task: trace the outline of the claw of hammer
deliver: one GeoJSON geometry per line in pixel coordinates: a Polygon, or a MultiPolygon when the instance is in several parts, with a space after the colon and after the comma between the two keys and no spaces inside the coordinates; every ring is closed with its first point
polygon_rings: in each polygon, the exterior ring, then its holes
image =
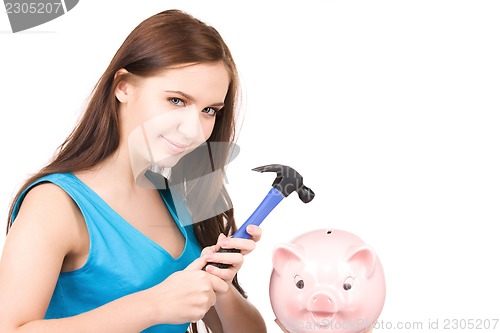
{"type": "Polygon", "coordinates": [[[261,172],[275,172],[277,176],[272,185],[272,188],[258,207],[242,226],[236,231],[233,237],[240,238],[250,238],[250,235],[246,232],[246,228],[249,224],[260,225],[267,216],[278,204],[285,197],[296,191],[300,199],[305,203],[312,201],[314,197],[314,192],[303,184],[303,177],[294,169],[288,166],[279,164],[271,164],[252,169],[255,171],[261,172]]]}

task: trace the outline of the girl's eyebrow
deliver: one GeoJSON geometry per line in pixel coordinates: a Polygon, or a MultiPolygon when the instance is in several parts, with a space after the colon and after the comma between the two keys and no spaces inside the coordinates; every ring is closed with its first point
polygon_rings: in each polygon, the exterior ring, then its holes
{"type": "MultiPolygon", "coordinates": [[[[193,102],[196,102],[194,97],[185,93],[181,91],[177,91],[167,90],[164,92],[178,94],[189,100],[193,102]]],[[[211,106],[219,106],[223,107],[224,106],[224,102],[219,102],[217,103],[211,104],[211,106]]]]}

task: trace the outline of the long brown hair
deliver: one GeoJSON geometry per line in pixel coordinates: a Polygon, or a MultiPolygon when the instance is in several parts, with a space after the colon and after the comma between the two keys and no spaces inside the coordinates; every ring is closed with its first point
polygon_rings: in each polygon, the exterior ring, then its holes
{"type": "MultiPolygon", "coordinates": [[[[16,194],[10,207],[7,229],[7,233],[12,225],[12,215],[15,203],[32,182],[41,177],[53,173],[86,171],[93,168],[111,156],[118,148],[120,141],[119,121],[118,116],[119,103],[114,94],[115,89],[121,80],[126,79],[127,73],[114,78],[118,70],[123,68],[133,75],[144,77],[151,76],[170,67],[191,63],[203,63],[222,62],[227,68],[230,78],[230,83],[222,111],[217,115],[213,131],[207,142],[233,142],[235,134],[235,116],[239,94],[239,84],[237,70],[229,49],[218,32],[212,27],[184,12],[177,10],[167,10],[154,15],[140,23],[129,35],[118,50],[104,73],[94,88],[85,111],[77,125],[68,137],[59,148],[51,162],[28,179],[16,194]]],[[[236,229],[233,209],[231,208],[223,213],[194,224],[195,234],[201,246],[205,247],[215,244],[218,236],[221,232],[227,235],[232,234],[236,229]]],[[[196,169],[210,169],[223,167],[229,153],[230,144],[214,153],[215,158],[204,165],[194,165],[189,162],[189,154],[179,162],[172,170],[173,177],[184,177],[196,169]],[[219,164],[214,166],[213,161],[219,164]]],[[[224,186],[223,177],[219,177],[208,182],[202,183],[196,191],[186,189],[186,193],[215,193],[231,207],[231,201],[224,186]]],[[[244,297],[247,297],[235,278],[232,283],[244,297]]],[[[210,194],[204,197],[211,198],[210,194]]]]}

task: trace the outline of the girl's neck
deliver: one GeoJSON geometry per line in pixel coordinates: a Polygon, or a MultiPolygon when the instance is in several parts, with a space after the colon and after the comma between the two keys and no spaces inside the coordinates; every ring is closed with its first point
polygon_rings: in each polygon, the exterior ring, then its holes
{"type": "Polygon", "coordinates": [[[77,173],[76,175],[83,181],[93,188],[98,189],[111,189],[120,191],[122,193],[134,193],[144,189],[143,185],[138,184],[137,179],[138,175],[134,174],[128,151],[128,147],[124,145],[120,145],[116,152],[97,166],[91,170],[77,173]]]}

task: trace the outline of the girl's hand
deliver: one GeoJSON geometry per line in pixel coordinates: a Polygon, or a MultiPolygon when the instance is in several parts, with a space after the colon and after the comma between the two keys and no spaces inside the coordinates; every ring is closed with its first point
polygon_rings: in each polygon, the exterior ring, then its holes
{"type": "Polygon", "coordinates": [[[203,318],[216,301],[216,293],[225,293],[228,289],[227,283],[219,277],[201,270],[208,263],[201,257],[192,262],[188,267],[181,271],[175,272],[162,282],[152,288],[145,290],[148,304],[153,306],[155,316],[157,324],[179,324],[189,322],[195,322],[203,318]]]}
{"type": "Polygon", "coordinates": [[[206,272],[210,273],[220,278],[225,281],[230,285],[234,277],[241,267],[243,263],[243,257],[254,250],[256,246],[256,242],[260,240],[262,233],[262,229],[258,226],[250,225],[245,229],[251,237],[250,239],[236,238],[227,237],[223,234],[220,234],[217,242],[215,245],[203,249],[202,254],[202,258],[208,262],[221,263],[230,265],[230,267],[224,269],[209,265],[206,268],[206,272]],[[240,253],[229,253],[231,252],[221,253],[216,252],[221,248],[228,249],[236,249],[240,250],[240,253]]]}

